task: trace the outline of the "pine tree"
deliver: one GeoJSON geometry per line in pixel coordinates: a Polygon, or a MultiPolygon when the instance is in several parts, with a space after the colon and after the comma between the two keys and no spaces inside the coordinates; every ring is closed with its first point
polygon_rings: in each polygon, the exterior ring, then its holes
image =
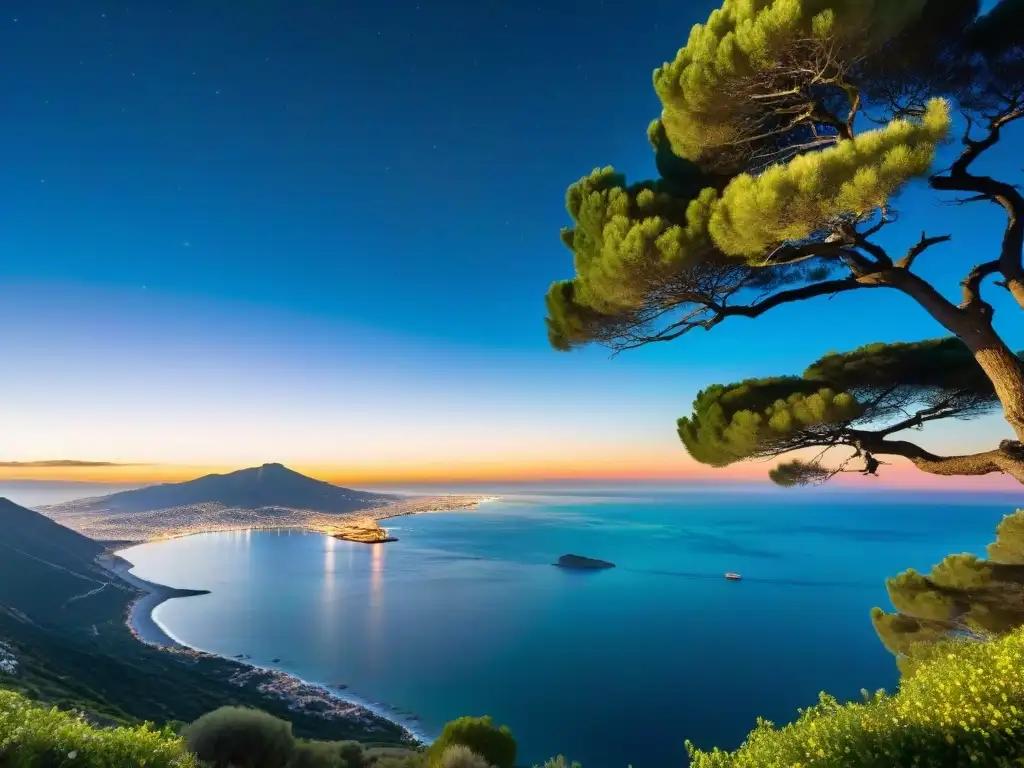
{"type": "MultiPolygon", "coordinates": [[[[659,177],[632,184],[611,168],[599,168],[568,188],[566,199],[573,225],[562,231],[562,241],[574,254],[575,277],[552,284],[546,299],[549,342],[560,351],[595,342],[619,351],[679,338],[695,329],[709,329],[732,317],[756,318],[781,305],[855,291],[883,288],[902,293],[929,313],[953,338],[913,345],[878,345],[824,360],[803,376],[710,388],[698,396],[693,418],[680,420],[680,437],[696,459],[715,465],[805,447],[853,446],[864,471],[877,471],[882,453],[905,456],[925,471],[947,474],[1006,472],[1024,483],[1024,367],[996,330],[983,289],[997,283],[1024,309],[1024,196],[1012,182],[978,174],[974,163],[1001,140],[1007,127],[1024,116],[1024,0],[1004,0],[983,16],[977,0],[725,0],[703,25],[696,25],[675,59],[654,71],[654,86],[663,110],[648,130],[659,177]],[[916,261],[952,238],[946,233],[924,234],[901,253],[890,253],[876,237],[897,218],[896,199],[917,179],[926,180],[931,192],[963,205],[996,204],[1006,213],[1001,250],[966,271],[957,305],[915,271],[916,261]],[[939,418],[964,418],[999,407],[1018,438],[977,456],[940,457],[890,435],[939,418]],[[961,150],[949,169],[933,169],[936,151],[962,123],[961,150]],[[956,367],[967,365],[971,384],[960,393],[956,367]],[[888,378],[861,381],[878,360],[888,378]],[[924,359],[930,372],[922,382],[917,365],[924,359]],[[897,400],[908,415],[897,419],[897,400]]],[[[773,477],[784,484],[814,483],[835,473],[817,461],[780,466],[773,477]]]]}
{"type": "Polygon", "coordinates": [[[820,484],[845,471],[876,474],[887,456],[902,456],[927,473],[949,476],[983,475],[1002,471],[1021,478],[1020,463],[1008,446],[977,454],[940,457],[897,435],[943,419],[970,419],[998,409],[999,402],[991,381],[961,340],[951,337],[914,343],[872,344],[844,354],[830,354],[811,365],[800,377],[764,378],[710,387],[697,395],[691,416],[678,420],[678,433],[689,454],[699,462],[719,467],[750,459],[774,458],[796,451],[819,450],[811,460],[791,460],[780,464],[768,473],[773,481],[783,486],[820,484]],[[824,459],[831,451],[853,449],[841,464],[826,467],[824,459]]]}
{"type": "Polygon", "coordinates": [[[1024,626],[1024,510],[1005,517],[998,527],[996,541],[988,546],[988,559],[981,559],[971,554],[950,554],[925,575],[911,568],[886,582],[886,586],[896,613],[888,613],[877,607],[872,610],[873,624],[884,645],[896,656],[901,670],[906,675],[912,674],[918,664],[929,656],[930,650],[951,637],[986,639],[1007,634],[1024,626]]]}

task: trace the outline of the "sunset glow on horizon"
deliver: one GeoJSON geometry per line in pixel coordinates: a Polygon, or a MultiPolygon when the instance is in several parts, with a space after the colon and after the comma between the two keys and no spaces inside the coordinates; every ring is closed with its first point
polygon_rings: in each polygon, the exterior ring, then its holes
{"type": "MultiPolygon", "coordinates": [[[[701,466],[685,455],[680,447],[681,454],[672,459],[664,456],[662,460],[600,462],[595,460],[555,463],[527,463],[516,465],[482,461],[411,465],[375,465],[345,466],[286,464],[291,470],[334,484],[358,488],[414,486],[457,487],[461,485],[535,484],[540,485],[579,482],[586,484],[604,483],[629,485],[648,482],[660,484],[710,486],[725,484],[772,487],[767,475],[772,462],[757,462],[716,469],[701,466]]],[[[183,482],[211,474],[224,474],[258,465],[169,465],[70,466],[58,467],[0,466],[0,481],[77,482],[111,485],[142,485],[183,482]]],[[[908,462],[898,460],[882,468],[880,476],[865,478],[854,472],[837,476],[831,483],[854,490],[891,489],[923,489],[959,491],[1003,492],[1020,487],[1012,478],[998,475],[979,477],[939,477],[920,472],[908,462]]],[[[801,489],[791,489],[791,493],[798,496],[801,489]]]]}

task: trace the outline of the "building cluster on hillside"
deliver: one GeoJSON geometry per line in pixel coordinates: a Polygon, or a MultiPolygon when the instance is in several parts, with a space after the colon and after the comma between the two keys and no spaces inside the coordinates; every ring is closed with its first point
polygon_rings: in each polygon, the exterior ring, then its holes
{"type": "Polygon", "coordinates": [[[11,675],[17,674],[18,661],[12,648],[0,640],[0,673],[11,675]]]}
{"type": "Polygon", "coordinates": [[[371,731],[381,730],[380,718],[363,706],[343,699],[318,686],[310,684],[282,672],[246,666],[229,678],[231,683],[242,687],[254,684],[260,692],[286,701],[291,710],[330,719],[344,719],[361,723],[367,729],[371,731]]]}
{"type": "Polygon", "coordinates": [[[383,505],[345,513],[333,514],[304,509],[279,507],[241,508],[210,502],[149,511],[125,512],[108,512],[86,511],[76,508],[81,500],[40,508],[41,513],[82,534],[99,541],[126,543],[147,541],[184,536],[197,533],[239,530],[298,529],[332,533],[341,525],[356,524],[366,520],[376,521],[428,511],[447,511],[470,508],[495,498],[475,495],[457,496],[452,495],[401,499],[383,505]]]}

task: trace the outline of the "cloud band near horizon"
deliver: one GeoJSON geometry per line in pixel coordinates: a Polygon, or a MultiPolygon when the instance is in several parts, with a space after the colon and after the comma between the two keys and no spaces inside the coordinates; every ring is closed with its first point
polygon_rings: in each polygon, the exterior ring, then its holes
{"type": "Polygon", "coordinates": [[[30,468],[34,469],[47,468],[89,468],[112,467],[129,467],[152,466],[151,464],[139,463],[128,463],[66,459],[53,460],[15,461],[0,461],[0,468],[30,468]]]}

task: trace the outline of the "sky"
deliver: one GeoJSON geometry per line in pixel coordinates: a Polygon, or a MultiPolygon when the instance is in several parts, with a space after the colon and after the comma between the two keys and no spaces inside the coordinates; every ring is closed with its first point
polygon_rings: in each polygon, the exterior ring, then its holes
{"type": "MultiPolygon", "coordinates": [[[[612,357],[601,348],[557,354],[546,344],[543,297],[549,282],[572,275],[571,254],[559,243],[566,187],[596,166],[613,165],[633,179],[654,174],[645,128],[658,111],[650,73],[684,44],[691,24],[705,19],[712,2],[602,0],[580,12],[577,4],[392,0],[369,3],[257,0],[242,3],[7,0],[0,15],[0,43],[9,76],[2,80],[0,223],[0,477],[110,480],[176,479],[274,461],[332,480],[354,483],[553,478],[764,479],[764,463],[713,471],[688,459],[674,431],[698,390],[712,383],[798,372],[823,354],[875,341],[912,340],[942,336],[942,329],[907,298],[865,291],[775,310],[755,322],[737,318],[708,332],[612,357]],[[120,466],[24,466],[61,459],[120,466]]],[[[940,207],[923,187],[900,200],[901,220],[882,241],[897,251],[917,240],[922,229],[955,237],[920,260],[921,271],[951,297],[968,268],[997,246],[1002,220],[995,209],[940,207]]],[[[926,443],[938,451],[985,450],[1010,433],[997,417],[928,430],[926,443]]],[[[997,324],[1015,350],[1024,347],[1020,312],[996,296],[997,324]]],[[[1020,160],[1020,129],[985,162],[996,169],[1020,160]]],[[[892,466],[892,481],[935,484],[935,479],[892,466]]]]}

